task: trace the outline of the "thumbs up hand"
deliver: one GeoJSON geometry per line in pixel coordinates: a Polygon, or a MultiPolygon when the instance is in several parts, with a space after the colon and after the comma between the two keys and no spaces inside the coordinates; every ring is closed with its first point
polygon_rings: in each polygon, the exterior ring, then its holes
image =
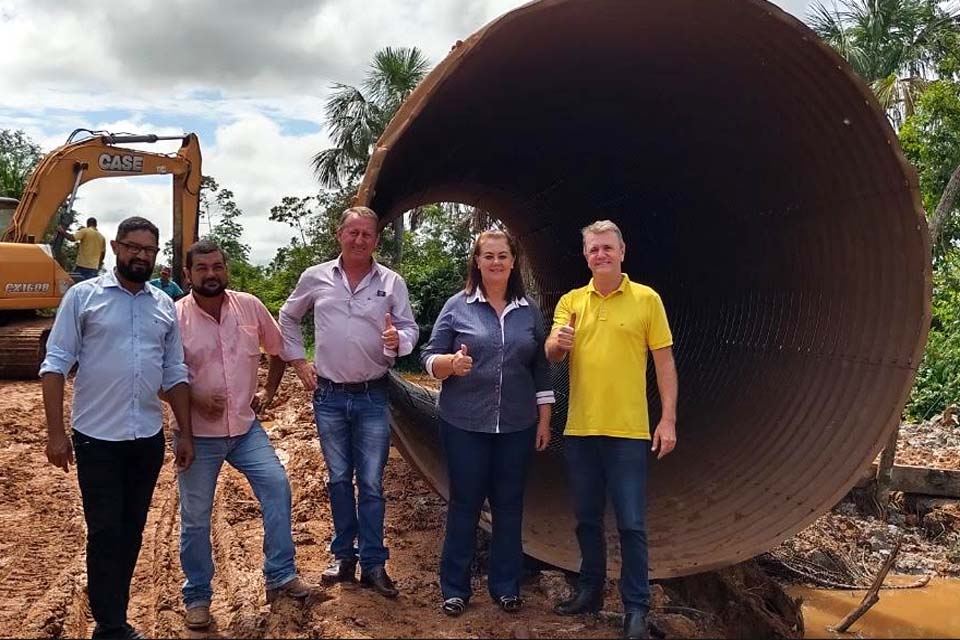
{"type": "Polygon", "coordinates": [[[460,350],[454,353],[451,360],[452,374],[458,376],[464,376],[468,374],[472,368],[472,358],[468,354],[468,350],[466,344],[461,344],[460,350]]]}
{"type": "Polygon", "coordinates": [[[558,329],[556,341],[557,345],[563,353],[568,353],[573,350],[575,337],[575,326],[577,314],[572,313],[567,324],[558,329]]]}
{"type": "Polygon", "coordinates": [[[387,313],[385,317],[385,327],[382,336],[383,344],[384,348],[393,351],[398,351],[399,345],[399,334],[392,321],[392,317],[390,313],[387,313]]]}

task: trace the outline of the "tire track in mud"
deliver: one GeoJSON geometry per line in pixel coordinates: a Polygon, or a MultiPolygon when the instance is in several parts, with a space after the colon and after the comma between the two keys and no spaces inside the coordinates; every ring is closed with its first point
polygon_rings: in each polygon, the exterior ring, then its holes
{"type": "Polygon", "coordinates": [[[150,637],[176,637],[182,622],[177,610],[181,577],[178,552],[179,529],[178,524],[179,498],[176,486],[176,477],[173,469],[172,456],[168,453],[155,490],[140,556],[132,587],[130,616],[136,615],[134,604],[142,608],[138,628],[150,637]]]}
{"type": "Polygon", "coordinates": [[[90,622],[89,606],[86,598],[85,528],[74,467],[67,473],[48,464],[44,452],[42,397],[38,384],[4,383],[0,407],[0,551],[0,636],[43,637],[82,636],[87,634],[90,622]]]}
{"type": "Polygon", "coordinates": [[[225,465],[216,496],[213,517],[213,544],[216,572],[212,612],[219,630],[233,637],[263,638],[316,636],[312,629],[310,610],[314,600],[304,602],[282,597],[271,604],[267,604],[263,568],[263,523],[260,507],[245,476],[225,465]]]}

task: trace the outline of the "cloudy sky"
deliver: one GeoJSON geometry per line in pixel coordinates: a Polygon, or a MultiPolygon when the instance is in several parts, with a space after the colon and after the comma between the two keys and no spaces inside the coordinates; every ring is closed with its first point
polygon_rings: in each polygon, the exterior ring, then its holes
{"type": "MultiPolygon", "coordinates": [[[[199,133],[204,160],[203,171],[233,191],[244,213],[245,241],[253,247],[252,260],[265,264],[292,234],[288,226],[268,221],[269,209],[285,195],[308,195],[318,190],[308,162],[314,153],[328,146],[322,119],[323,106],[332,82],[359,84],[375,51],[386,46],[419,46],[433,63],[439,62],[454,44],[523,1],[517,0],[249,0],[0,0],[0,129],[24,129],[46,152],[63,143],[76,127],[121,132],[176,134],[190,130],[199,133]]],[[[140,213],[157,222],[165,241],[170,232],[170,185],[159,178],[116,179],[92,181],[80,189],[79,211],[99,218],[102,232],[113,238],[118,220],[140,213]]],[[[802,18],[811,0],[777,0],[776,4],[802,18]]],[[[175,150],[177,142],[160,150],[175,150]]]]}

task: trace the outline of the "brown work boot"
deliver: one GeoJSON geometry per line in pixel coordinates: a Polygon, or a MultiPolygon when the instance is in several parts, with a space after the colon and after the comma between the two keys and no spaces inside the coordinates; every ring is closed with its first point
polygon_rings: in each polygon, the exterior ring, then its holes
{"type": "Polygon", "coordinates": [[[300,577],[295,577],[278,588],[267,590],[267,600],[268,604],[274,602],[279,596],[284,595],[295,599],[305,598],[312,593],[313,587],[305,582],[300,577]]]}
{"type": "Polygon", "coordinates": [[[340,582],[351,582],[356,580],[357,558],[337,559],[322,573],[321,582],[328,585],[340,582]]]}
{"type": "Polygon", "coordinates": [[[211,623],[210,607],[206,605],[202,605],[187,609],[184,619],[187,627],[191,629],[206,629],[211,623]]]}

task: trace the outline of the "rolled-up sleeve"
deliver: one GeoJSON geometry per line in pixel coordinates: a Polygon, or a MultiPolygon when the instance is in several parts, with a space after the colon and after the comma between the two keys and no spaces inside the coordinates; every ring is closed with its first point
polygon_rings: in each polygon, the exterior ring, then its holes
{"type": "Polygon", "coordinates": [[[66,377],[70,370],[77,361],[81,343],[80,317],[81,309],[81,301],[76,288],[71,288],[65,294],[60,305],[50,334],[46,344],[46,354],[39,372],[40,377],[47,373],[58,373],[66,377]]]}
{"type": "MultiPolygon", "coordinates": [[[[391,310],[391,315],[399,337],[398,356],[408,356],[413,350],[419,338],[419,327],[415,319],[409,299],[409,293],[403,278],[397,277],[394,284],[393,303],[391,310]]],[[[385,353],[390,356],[395,355],[385,348],[385,353]]]]}
{"type": "Polygon", "coordinates": [[[553,388],[550,366],[545,354],[545,348],[546,332],[542,313],[537,305],[530,302],[531,313],[534,324],[534,335],[537,342],[537,346],[533,374],[536,393],[536,399],[538,405],[555,403],[555,396],[553,388]]]}
{"type": "Polygon", "coordinates": [[[456,297],[463,294],[458,292],[446,302],[434,324],[429,341],[421,350],[421,363],[428,375],[435,378],[433,371],[433,361],[440,355],[453,353],[455,333],[453,321],[453,313],[456,297]]]}
{"type": "Polygon", "coordinates": [[[258,328],[261,345],[268,354],[274,356],[280,356],[283,351],[284,343],[280,327],[269,311],[261,301],[254,299],[255,301],[258,324],[258,328]]]}
{"type": "MultiPolygon", "coordinates": [[[[177,315],[174,311],[172,315],[174,319],[164,337],[164,348],[162,380],[161,384],[163,391],[167,391],[178,384],[189,382],[188,368],[185,362],[182,341],[177,315]]],[[[172,308],[172,300],[170,304],[172,308]]]]}
{"type": "Polygon", "coordinates": [[[301,275],[297,285],[279,311],[279,323],[283,341],[283,348],[280,354],[281,358],[287,362],[306,358],[306,352],[300,322],[308,310],[313,306],[315,287],[309,269],[301,275]]]}

